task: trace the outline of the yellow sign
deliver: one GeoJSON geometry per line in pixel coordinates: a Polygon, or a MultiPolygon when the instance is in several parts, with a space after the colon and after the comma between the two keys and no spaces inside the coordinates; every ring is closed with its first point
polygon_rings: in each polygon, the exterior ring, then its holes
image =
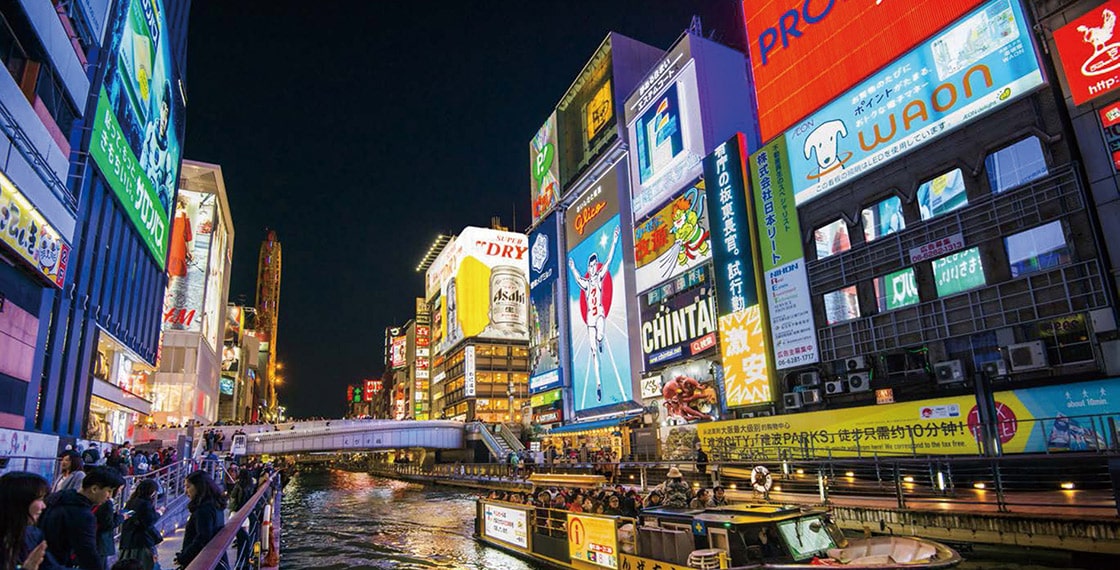
{"type": "Polygon", "coordinates": [[[725,315],[719,318],[719,330],[721,353],[724,370],[725,404],[729,408],[768,402],[772,401],[771,387],[767,373],[765,339],[763,334],[760,308],[757,304],[746,309],[725,315]]]}
{"type": "Polygon", "coordinates": [[[57,287],[63,287],[70,250],[70,247],[55,228],[48,224],[45,218],[18,189],[6,175],[0,172],[0,240],[4,243],[57,287]]]}
{"type": "Polygon", "coordinates": [[[613,110],[611,81],[608,79],[593,96],[586,109],[587,141],[592,141],[602,128],[614,119],[613,110]]]}
{"type": "Polygon", "coordinates": [[[618,569],[618,552],[617,545],[616,524],[614,519],[574,513],[567,513],[567,525],[570,557],[573,561],[577,560],[613,569],[618,569]]]}
{"type": "Polygon", "coordinates": [[[938,454],[975,454],[980,449],[971,429],[979,422],[973,395],[960,396],[874,406],[704,423],[697,424],[698,436],[704,449],[773,449],[777,447],[803,449],[816,455],[828,451],[834,456],[853,456],[857,453],[938,454]]]}

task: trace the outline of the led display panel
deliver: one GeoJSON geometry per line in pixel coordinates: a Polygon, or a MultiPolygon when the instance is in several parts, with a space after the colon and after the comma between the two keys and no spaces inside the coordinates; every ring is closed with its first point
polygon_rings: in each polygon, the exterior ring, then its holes
{"type": "Polygon", "coordinates": [[[853,285],[828,293],[823,296],[827,324],[831,325],[855,319],[861,316],[858,300],[858,294],[857,287],[853,285]]]}
{"type": "Polygon", "coordinates": [[[922,220],[928,220],[940,215],[965,206],[968,202],[961,169],[956,169],[919,185],[917,192],[917,199],[922,220]]]}
{"type": "Polygon", "coordinates": [[[217,317],[217,307],[204,306],[204,298],[209,279],[208,262],[211,257],[211,249],[216,245],[224,250],[224,243],[215,244],[215,229],[218,225],[218,195],[181,189],[178,194],[172,226],[169,254],[166,267],[169,279],[164,301],[163,320],[163,330],[202,332],[204,319],[203,310],[212,311],[217,317]]]}
{"type": "Polygon", "coordinates": [[[647,219],[635,225],[634,234],[635,280],[638,292],[645,291],[707,262],[712,257],[711,236],[706,194],[703,181],[697,179],[682,193],[647,219]]]}
{"type": "Polygon", "coordinates": [[[556,113],[554,112],[536,134],[530,142],[531,203],[532,209],[532,220],[534,224],[555,205],[560,196],[559,175],[559,162],[557,158],[557,132],[556,113]]]}
{"type": "Polygon", "coordinates": [[[530,318],[529,322],[530,380],[530,393],[537,393],[559,384],[559,334],[558,309],[563,306],[560,301],[559,274],[559,245],[557,221],[558,216],[554,214],[544,219],[529,235],[530,318]]]}
{"type": "Polygon", "coordinates": [[[1055,221],[1007,237],[1004,239],[1011,271],[1011,276],[1015,278],[1065,264],[1072,260],[1071,249],[1067,241],[1060,221],[1055,221]]]}
{"type": "Polygon", "coordinates": [[[986,282],[981,256],[978,248],[974,247],[931,261],[938,297],[944,297],[971,289],[984,286],[986,282]]]}
{"type": "MultiPolygon", "coordinates": [[[[798,206],[808,202],[868,172],[934,141],[956,128],[984,116],[1044,84],[1029,26],[1018,0],[991,0],[876,72],[771,142],[785,147],[791,168],[786,184],[792,185],[798,206]]],[[[891,23],[889,34],[898,29],[891,23]]],[[[850,53],[850,45],[841,51],[850,53]]],[[[868,52],[852,52],[865,56],[868,52]]]]}
{"type": "Polygon", "coordinates": [[[814,233],[814,240],[816,248],[817,259],[822,259],[851,249],[851,244],[846,222],[842,219],[838,219],[833,222],[819,228],[814,233]]]}
{"type": "Polygon", "coordinates": [[[1080,17],[1053,31],[1053,35],[1070,92],[1076,106],[1095,98],[1108,94],[1120,86],[1120,38],[1114,38],[1116,19],[1120,11],[1120,0],[1109,0],[1090,10],[1080,17]]]}
{"type": "Polygon", "coordinates": [[[905,229],[905,221],[902,211],[902,202],[898,196],[891,196],[862,211],[861,215],[865,241],[870,242],[905,229]]]}
{"type": "Polygon", "coordinates": [[[913,268],[907,268],[874,279],[874,286],[880,312],[892,310],[916,304],[920,301],[915,275],[913,268]]]}
{"type": "Polygon", "coordinates": [[[165,10],[161,0],[123,0],[115,11],[106,48],[105,75],[99,91],[92,127],[90,154],[161,269],[165,263],[169,233],[169,214],[179,175],[184,112],[176,71],[173,67],[165,10]]]}

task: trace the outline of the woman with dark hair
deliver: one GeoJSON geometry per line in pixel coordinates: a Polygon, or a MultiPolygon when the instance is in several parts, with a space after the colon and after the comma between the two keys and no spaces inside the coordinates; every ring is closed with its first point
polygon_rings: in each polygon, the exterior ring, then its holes
{"type": "Polygon", "coordinates": [[[0,570],[12,570],[18,568],[29,570],[43,570],[59,568],[46,551],[46,543],[41,532],[35,525],[40,514],[45,508],[44,498],[49,488],[47,481],[38,475],[22,472],[11,472],[0,477],[0,542],[0,570]]]}
{"type": "Polygon", "coordinates": [[[164,539],[154,525],[160,517],[155,507],[155,501],[158,490],[158,484],[150,478],[140,481],[125,505],[125,512],[131,511],[131,516],[123,523],[120,539],[120,559],[129,559],[139,561],[142,570],[153,570],[158,560],[157,546],[164,539]]]}
{"type": "MultiPolygon", "coordinates": [[[[221,530],[225,523],[224,513],[227,503],[222,490],[206,471],[199,470],[187,475],[185,489],[189,498],[188,509],[191,513],[185,528],[182,548],[176,556],[175,563],[182,567],[187,566],[202,550],[211,539],[221,530]]],[[[223,553],[221,568],[228,568],[228,560],[223,553]]]]}
{"type": "Polygon", "coordinates": [[[66,450],[60,456],[60,472],[49,492],[54,493],[66,490],[80,490],[82,486],[82,482],[85,476],[84,467],[84,462],[81,456],[78,452],[71,450],[66,450]]]}

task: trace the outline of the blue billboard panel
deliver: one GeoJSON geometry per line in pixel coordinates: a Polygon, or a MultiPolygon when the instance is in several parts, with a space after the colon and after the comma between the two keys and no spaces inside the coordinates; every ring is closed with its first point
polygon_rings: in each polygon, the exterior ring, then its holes
{"type": "Polygon", "coordinates": [[[560,383],[559,368],[559,332],[557,316],[560,305],[558,281],[559,267],[557,260],[559,253],[557,214],[551,214],[529,235],[530,323],[529,345],[530,353],[530,377],[541,379],[536,387],[530,381],[530,392],[534,393],[552,388],[560,383]]]}
{"type": "Polygon", "coordinates": [[[1018,0],[993,0],[978,8],[913,49],[784,133],[784,140],[791,163],[791,180],[798,205],[826,194],[830,190],[915,149],[1027,93],[1044,83],[1027,21],[1018,0]]]}
{"type": "Polygon", "coordinates": [[[567,280],[571,354],[569,369],[572,382],[574,408],[577,412],[633,400],[629,347],[622,246],[620,239],[621,219],[616,209],[613,215],[568,252],[569,271],[567,280]]]}

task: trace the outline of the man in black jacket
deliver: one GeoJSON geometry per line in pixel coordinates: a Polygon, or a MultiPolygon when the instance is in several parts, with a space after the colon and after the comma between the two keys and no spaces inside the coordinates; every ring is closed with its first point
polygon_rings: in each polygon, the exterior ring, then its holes
{"type": "Polygon", "coordinates": [[[109,500],[115,491],[125,483],[118,470],[97,466],[83,478],[81,491],[69,490],[52,497],[46,510],[39,519],[39,525],[45,536],[50,554],[62,564],[87,570],[103,570],[101,558],[98,554],[96,533],[97,525],[93,509],[109,500]]]}

